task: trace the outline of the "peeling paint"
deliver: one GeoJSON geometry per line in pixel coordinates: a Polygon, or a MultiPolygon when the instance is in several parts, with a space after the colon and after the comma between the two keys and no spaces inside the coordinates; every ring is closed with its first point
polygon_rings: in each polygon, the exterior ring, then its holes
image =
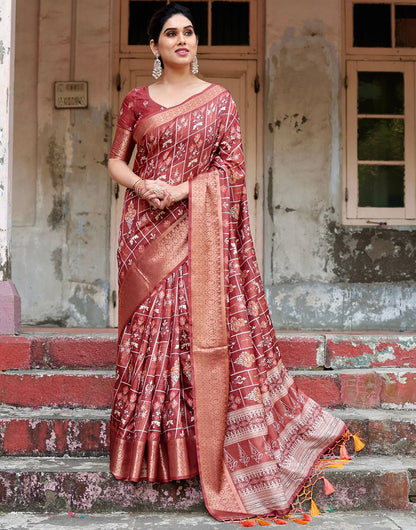
{"type": "Polygon", "coordinates": [[[66,207],[65,202],[62,196],[53,195],[53,205],[52,209],[49,214],[47,220],[48,225],[50,226],[52,230],[56,230],[60,226],[64,224],[65,218],[65,213],[66,207]]]}
{"type": "Polygon", "coordinates": [[[62,260],[62,248],[56,248],[51,254],[51,259],[54,264],[55,276],[56,279],[61,281],[63,279],[62,260]]]}
{"type": "Polygon", "coordinates": [[[385,229],[377,227],[361,228],[343,226],[333,221],[329,221],[327,236],[332,248],[331,253],[334,265],[333,270],[339,281],[356,282],[376,282],[385,281],[397,282],[415,280],[416,242],[416,230],[405,230],[385,229]]]}
{"type": "Polygon", "coordinates": [[[6,52],[6,48],[5,48],[3,40],[0,40],[0,64],[2,65],[4,61],[4,59],[6,52]]]}
{"type": "Polygon", "coordinates": [[[4,257],[0,262],[0,281],[5,281],[11,279],[11,261],[8,248],[6,247],[5,247],[0,255],[4,253],[4,257]]]}
{"type": "Polygon", "coordinates": [[[52,184],[55,190],[59,189],[62,193],[62,187],[65,176],[66,168],[66,158],[65,149],[63,145],[58,144],[56,139],[54,136],[50,138],[48,146],[48,153],[46,159],[49,169],[50,175],[52,180],[52,184]]]}

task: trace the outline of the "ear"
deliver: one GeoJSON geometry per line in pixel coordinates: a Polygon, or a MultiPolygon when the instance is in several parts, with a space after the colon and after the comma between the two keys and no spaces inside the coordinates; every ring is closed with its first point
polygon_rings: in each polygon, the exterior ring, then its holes
{"type": "Polygon", "coordinates": [[[150,47],[152,52],[156,57],[156,53],[158,53],[158,49],[156,44],[155,43],[153,39],[150,42],[150,47]]]}

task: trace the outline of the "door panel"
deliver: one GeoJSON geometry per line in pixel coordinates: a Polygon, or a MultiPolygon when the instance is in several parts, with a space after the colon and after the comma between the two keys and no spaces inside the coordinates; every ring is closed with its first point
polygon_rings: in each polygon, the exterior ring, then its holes
{"type": "MultiPolygon", "coordinates": [[[[259,202],[254,199],[255,186],[261,175],[257,175],[257,102],[253,86],[256,73],[256,60],[224,60],[200,59],[200,77],[208,82],[220,84],[229,90],[233,96],[240,116],[241,127],[246,165],[246,175],[249,208],[253,237],[256,244],[258,226],[261,226],[261,214],[259,202]]],[[[116,253],[119,227],[124,199],[124,188],[120,188],[117,193],[113,193],[111,215],[111,243],[110,288],[113,294],[110,310],[110,325],[117,326],[117,272],[116,253]]],[[[140,59],[120,59],[121,88],[119,95],[118,107],[120,107],[124,98],[131,89],[138,86],[151,84],[154,80],[151,75],[154,60],[140,59]]],[[[115,131],[117,113],[114,118],[113,129],[115,131]]]]}

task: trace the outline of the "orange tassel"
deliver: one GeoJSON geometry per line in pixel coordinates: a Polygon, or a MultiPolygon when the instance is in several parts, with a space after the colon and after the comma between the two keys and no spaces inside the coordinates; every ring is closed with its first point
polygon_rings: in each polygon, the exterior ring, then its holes
{"type": "Polygon", "coordinates": [[[257,519],[258,524],[261,526],[271,526],[271,523],[267,521],[261,519],[257,519]]]}
{"type": "Polygon", "coordinates": [[[244,520],[246,521],[242,521],[241,524],[242,527],[252,527],[256,526],[256,522],[252,520],[244,520]]]}
{"type": "Polygon", "coordinates": [[[364,448],[365,447],[365,443],[361,440],[357,434],[353,434],[352,437],[354,441],[354,447],[356,452],[358,452],[364,448]]]}
{"type": "Polygon", "coordinates": [[[311,501],[311,516],[316,516],[320,514],[321,513],[318,507],[314,501],[312,499],[311,501]]]}
{"type": "Polygon", "coordinates": [[[274,523],[278,525],[284,525],[288,524],[288,521],[280,519],[276,519],[278,518],[274,519],[273,518],[274,523]]]}
{"type": "Polygon", "coordinates": [[[325,478],[323,478],[324,486],[324,491],[327,496],[331,494],[335,491],[335,487],[325,478]]]}
{"type": "Polygon", "coordinates": [[[344,445],[341,446],[340,453],[340,458],[346,460],[351,460],[351,456],[350,458],[344,443],[344,445]]]}
{"type": "Polygon", "coordinates": [[[298,524],[305,525],[310,523],[305,520],[301,519],[293,519],[294,522],[298,524]]]}
{"type": "Polygon", "coordinates": [[[311,521],[312,519],[311,515],[304,513],[303,514],[303,519],[306,521],[311,521]]]}
{"type": "Polygon", "coordinates": [[[332,464],[325,467],[330,468],[339,468],[341,469],[345,466],[342,464],[332,464]]]}

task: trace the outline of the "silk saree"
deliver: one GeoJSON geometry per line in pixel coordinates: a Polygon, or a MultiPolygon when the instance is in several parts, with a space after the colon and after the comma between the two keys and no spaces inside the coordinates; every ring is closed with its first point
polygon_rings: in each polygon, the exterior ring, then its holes
{"type": "Polygon", "coordinates": [[[220,521],[254,516],[287,513],[322,455],[344,435],[346,426],[299,390],[282,362],[267,305],[250,231],[246,193],[244,160],[238,114],[230,92],[215,83],[177,106],[166,108],[150,99],[147,87],[139,87],[131,91],[124,100],[110,157],[128,161],[136,147],[133,171],[143,179],[165,179],[170,185],[189,181],[189,198],[162,211],[152,208],[129,189],[126,193],[119,237],[118,259],[119,273],[119,339],[113,407],[110,420],[111,470],[116,479],[131,481],[147,480],[160,482],[200,476],[206,505],[211,514],[220,521]]]}

